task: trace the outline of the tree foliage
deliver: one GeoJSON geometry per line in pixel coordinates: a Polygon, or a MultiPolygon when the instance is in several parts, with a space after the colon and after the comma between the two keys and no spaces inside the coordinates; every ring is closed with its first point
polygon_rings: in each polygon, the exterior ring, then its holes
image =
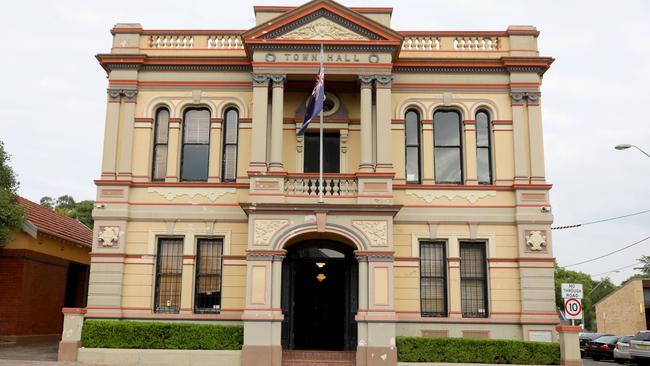
{"type": "Polygon", "coordinates": [[[88,227],[92,229],[93,225],[92,212],[94,205],[94,201],[90,200],[85,200],[77,202],[75,200],[71,195],[64,195],[55,199],[46,195],[40,199],[40,204],[46,207],[53,209],[57,212],[76,219],[88,227]]]}
{"type": "Polygon", "coordinates": [[[586,329],[596,331],[596,321],[594,305],[600,300],[616,289],[618,287],[612,283],[609,278],[605,278],[599,281],[593,280],[589,274],[581,272],[568,270],[555,265],[555,279],[556,305],[559,309],[563,309],[563,300],[561,296],[561,283],[581,283],[583,286],[584,297],[582,301],[583,309],[583,320],[586,329]]]}
{"type": "Polygon", "coordinates": [[[0,247],[12,237],[12,231],[16,230],[21,228],[24,222],[25,214],[23,207],[18,204],[18,198],[17,191],[19,183],[13,170],[9,164],[10,156],[6,153],[3,142],[0,140],[0,247]]]}

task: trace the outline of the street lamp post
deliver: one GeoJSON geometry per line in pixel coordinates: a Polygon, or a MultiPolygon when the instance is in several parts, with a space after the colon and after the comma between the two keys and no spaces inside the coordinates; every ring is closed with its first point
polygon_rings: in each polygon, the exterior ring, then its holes
{"type": "Polygon", "coordinates": [[[617,150],[624,150],[628,149],[632,147],[635,148],[641,152],[645,155],[649,157],[650,157],[650,154],[649,154],[642,149],[635,145],[629,144],[618,144],[620,145],[616,145],[615,148],[617,150]]]}

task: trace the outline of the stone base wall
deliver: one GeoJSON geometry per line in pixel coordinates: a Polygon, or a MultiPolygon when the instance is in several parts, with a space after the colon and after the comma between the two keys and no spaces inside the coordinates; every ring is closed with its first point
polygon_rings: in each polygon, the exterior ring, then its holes
{"type": "Polygon", "coordinates": [[[78,352],[78,361],[93,364],[128,365],[190,366],[211,366],[215,365],[226,366],[239,366],[242,364],[241,351],[223,350],[172,350],[114,349],[92,348],[80,348],[78,352]]]}

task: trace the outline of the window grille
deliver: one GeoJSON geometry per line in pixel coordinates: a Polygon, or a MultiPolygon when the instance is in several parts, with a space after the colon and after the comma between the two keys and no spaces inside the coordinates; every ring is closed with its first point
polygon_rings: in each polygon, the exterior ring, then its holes
{"type": "Polygon", "coordinates": [[[420,285],[421,315],[424,317],[447,317],[447,269],[445,249],[445,242],[439,241],[424,241],[420,243],[420,285]]]}
{"type": "Polygon", "coordinates": [[[412,109],[406,112],[405,125],[405,131],[406,167],[406,183],[420,183],[420,118],[418,113],[412,109]]]}
{"type": "Polygon", "coordinates": [[[472,318],[482,318],[488,316],[487,275],[485,243],[461,242],[460,247],[461,297],[461,309],[463,317],[472,318]]]}
{"type": "Polygon", "coordinates": [[[228,182],[232,182],[236,181],[237,165],[238,134],[239,126],[239,112],[235,109],[230,109],[226,112],[223,127],[223,147],[222,170],[222,180],[228,182]]]}
{"type": "Polygon", "coordinates": [[[178,313],[180,309],[180,301],[182,278],[183,244],[183,238],[158,238],[158,247],[156,269],[156,279],[155,302],[154,309],[156,313],[178,313]]]}
{"type": "Polygon", "coordinates": [[[222,271],[223,249],[223,239],[207,238],[205,239],[198,239],[197,244],[195,292],[195,313],[218,313],[221,308],[222,271]]]}
{"type": "Polygon", "coordinates": [[[460,114],[455,111],[438,111],[434,113],[434,154],[435,176],[436,183],[461,184],[463,179],[462,164],[462,144],[461,135],[460,114]]]}
{"type": "Polygon", "coordinates": [[[186,111],[183,122],[183,140],[181,170],[181,180],[186,181],[207,181],[208,173],[209,142],[210,128],[210,111],[204,108],[202,109],[191,109],[186,111]]]}
{"type": "Polygon", "coordinates": [[[487,112],[483,111],[479,111],[476,116],[476,131],[477,153],[477,175],[479,184],[492,184],[492,179],[491,147],[490,118],[487,112]]]}
{"type": "Polygon", "coordinates": [[[169,120],[169,111],[163,108],[158,110],[155,121],[154,132],[153,158],[152,161],[152,181],[164,181],[166,174],[167,162],[168,142],[169,120]]]}

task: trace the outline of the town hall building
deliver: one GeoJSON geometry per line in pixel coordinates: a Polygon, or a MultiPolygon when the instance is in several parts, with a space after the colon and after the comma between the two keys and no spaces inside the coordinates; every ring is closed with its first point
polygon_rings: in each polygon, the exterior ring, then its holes
{"type": "Polygon", "coordinates": [[[553,58],[540,56],[537,46],[538,31],[532,26],[511,26],[502,31],[402,31],[391,28],[392,8],[374,7],[350,8],[330,0],[313,0],[299,7],[255,6],[256,26],[243,30],[149,30],[138,24],[116,24],[110,51],[96,56],[109,78],[101,176],[94,182],[98,186],[86,318],[206,322],[244,325],[243,365],[280,365],[284,354],[295,349],[353,351],[357,365],[391,364],[396,361],[396,336],[453,337],[553,341],[558,318],[555,310],[549,184],[545,178],[540,86],[553,58]],[[298,135],[319,68],[321,44],[324,50],[325,100],[323,112],[323,198],[319,198],[319,118],[314,119],[304,135],[298,135]]]}

